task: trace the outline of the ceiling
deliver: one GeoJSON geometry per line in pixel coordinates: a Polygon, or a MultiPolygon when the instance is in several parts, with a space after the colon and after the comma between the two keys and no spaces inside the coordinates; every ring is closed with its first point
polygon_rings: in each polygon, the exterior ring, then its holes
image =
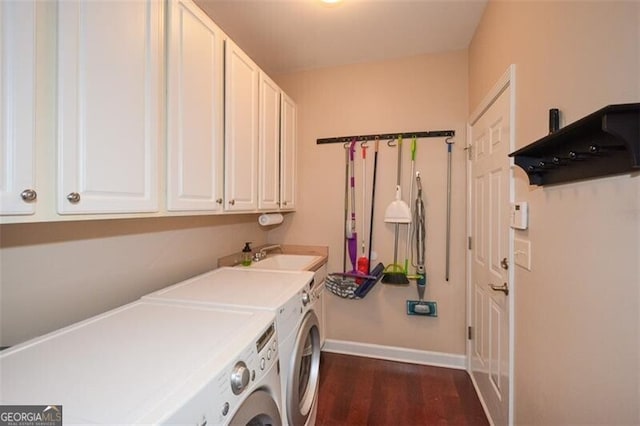
{"type": "Polygon", "coordinates": [[[468,47],[486,4],[486,0],[346,0],[336,5],[328,6],[317,0],[194,0],[266,73],[274,75],[304,70],[375,61],[432,53],[464,49],[468,47]]]}

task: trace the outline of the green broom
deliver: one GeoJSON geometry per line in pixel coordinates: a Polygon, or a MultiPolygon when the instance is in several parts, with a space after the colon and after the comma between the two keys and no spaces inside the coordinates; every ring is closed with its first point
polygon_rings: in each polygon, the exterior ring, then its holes
{"type": "Polygon", "coordinates": [[[384,221],[388,223],[395,223],[395,232],[394,255],[393,264],[388,265],[383,272],[382,282],[388,284],[394,284],[405,285],[409,284],[405,269],[397,263],[399,228],[399,223],[407,224],[411,222],[412,218],[411,210],[407,204],[402,200],[401,195],[402,153],[402,137],[399,135],[397,147],[398,151],[397,178],[395,200],[386,208],[384,221]]]}

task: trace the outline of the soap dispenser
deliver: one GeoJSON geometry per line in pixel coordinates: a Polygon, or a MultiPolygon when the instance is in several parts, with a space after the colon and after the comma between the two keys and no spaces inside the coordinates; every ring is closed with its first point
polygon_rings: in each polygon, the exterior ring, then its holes
{"type": "Polygon", "coordinates": [[[251,265],[252,261],[252,250],[250,246],[251,242],[246,242],[244,247],[242,251],[242,260],[241,262],[243,266],[247,266],[251,265]]]}

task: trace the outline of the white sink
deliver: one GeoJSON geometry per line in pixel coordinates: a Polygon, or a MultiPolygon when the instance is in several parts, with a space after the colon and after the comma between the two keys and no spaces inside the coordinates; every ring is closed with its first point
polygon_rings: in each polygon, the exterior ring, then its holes
{"type": "Polygon", "coordinates": [[[249,267],[258,269],[279,270],[307,270],[313,264],[321,259],[321,256],[309,255],[281,254],[275,254],[256,262],[252,262],[249,267]]]}

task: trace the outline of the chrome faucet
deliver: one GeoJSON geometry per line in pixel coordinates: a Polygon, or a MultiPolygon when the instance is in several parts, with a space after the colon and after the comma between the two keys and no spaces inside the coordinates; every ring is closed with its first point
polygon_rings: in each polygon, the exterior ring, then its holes
{"type": "Polygon", "coordinates": [[[261,260],[265,258],[270,251],[279,250],[282,252],[282,249],[280,245],[276,244],[277,245],[273,245],[267,246],[262,248],[254,254],[254,261],[256,262],[261,260]]]}

